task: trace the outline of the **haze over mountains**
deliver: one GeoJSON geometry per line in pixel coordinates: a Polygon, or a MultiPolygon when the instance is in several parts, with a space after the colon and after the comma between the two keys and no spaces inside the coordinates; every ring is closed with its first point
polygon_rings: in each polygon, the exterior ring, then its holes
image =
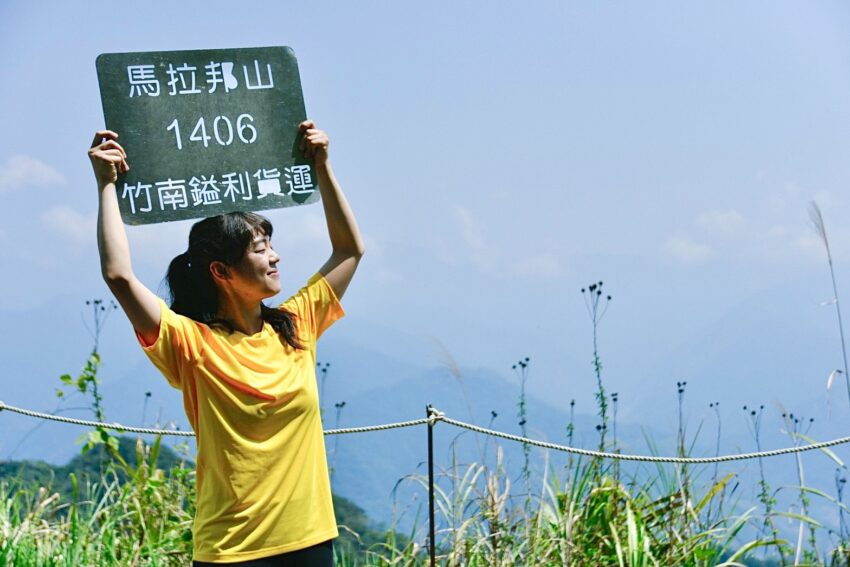
{"type": "MultiPolygon", "coordinates": [[[[608,393],[618,391],[618,437],[624,452],[646,453],[645,434],[653,438],[661,454],[674,454],[677,411],[675,381],[687,380],[683,409],[689,436],[700,430],[694,454],[714,454],[716,420],[708,403],[721,401],[722,434],[721,453],[754,449],[743,406],[765,405],[764,446],[777,447],[792,443],[781,432],[780,407],[815,420],[810,435],[820,440],[847,434],[847,389],[839,378],[827,404],[826,377],[840,355],[830,314],[806,299],[808,291],[786,284],[745,299],[709,324],[631,363],[615,353],[623,328],[602,328],[604,376],[608,393]]],[[[330,330],[319,345],[318,360],[331,363],[324,386],[325,427],[375,424],[423,417],[428,403],[458,419],[518,434],[519,380],[509,367],[467,367],[436,339],[413,335],[351,316],[339,328],[330,330]],[[339,412],[333,404],[346,402],[339,412]]],[[[0,346],[4,369],[1,399],[8,404],[44,411],[57,409],[58,375],[78,372],[92,344],[79,314],[87,315],[83,299],[70,299],[38,308],[1,314],[5,325],[20,330],[0,346]],[[56,340],[41,341],[46,323],[56,340]]],[[[405,513],[410,520],[421,504],[422,490],[413,480],[395,484],[407,475],[424,473],[426,430],[417,428],[326,438],[335,491],[362,506],[372,517],[385,522],[405,513]]],[[[107,323],[100,350],[103,357],[101,376],[107,420],[129,424],[187,426],[179,393],[168,386],[134,343],[128,324],[119,310],[107,323]]],[[[576,445],[595,448],[597,442],[592,367],[576,347],[558,357],[571,365],[554,374],[545,353],[533,356],[527,383],[529,436],[565,444],[570,399],[577,399],[576,445]]],[[[41,422],[7,412],[0,414],[0,457],[4,459],[39,459],[63,464],[80,450],[75,441],[85,431],[80,427],[41,422]]],[[[463,463],[484,461],[494,464],[496,442],[439,423],[436,430],[438,468],[450,467],[453,456],[463,463]]],[[[819,453],[805,456],[808,483],[828,491],[831,485],[835,464],[819,453]]],[[[794,482],[794,463],[784,458],[770,462],[771,482],[775,485],[794,482]]],[[[566,455],[532,451],[535,474],[550,466],[555,470],[566,462],[566,455]]],[[[90,417],[87,400],[76,394],[62,401],[63,415],[90,417]]],[[[522,451],[519,445],[499,441],[513,475],[521,467],[522,451]]],[[[753,463],[726,469],[741,471],[742,492],[752,489],[753,463]]],[[[669,331],[636,327],[625,331],[663,336],[669,331]]],[[[512,360],[525,356],[519,345],[512,360]]],[[[837,454],[847,456],[847,448],[837,448],[837,454]]]]}

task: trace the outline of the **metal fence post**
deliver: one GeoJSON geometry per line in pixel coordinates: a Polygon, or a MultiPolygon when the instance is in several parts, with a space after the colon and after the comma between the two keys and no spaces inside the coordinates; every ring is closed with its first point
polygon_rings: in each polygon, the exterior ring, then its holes
{"type": "Polygon", "coordinates": [[[434,468],[433,445],[433,429],[435,422],[432,418],[434,414],[433,408],[429,403],[426,407],[426,415],[429,419],[427,430],[428,430],[428,474],[429,496],[429,545],[430,563],[431,567],[436,567],[435,542],[435,515],[434,492],[434,468]]]}

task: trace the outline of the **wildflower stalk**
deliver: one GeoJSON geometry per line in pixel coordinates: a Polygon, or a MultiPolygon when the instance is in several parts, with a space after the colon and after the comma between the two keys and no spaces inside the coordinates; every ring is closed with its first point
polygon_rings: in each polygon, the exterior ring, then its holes
{"type": "Polygon", "coordinates": [[[595,396],[601,422],[597,427],[600,437],[599,450],[605,451],[605,443],[608,421],[608,399],[601,379],[602,365],[598,348],[598,327],[607,310],[611,298],[610,294],[603,297],[602,288],[603,282],[599,281],[581,289],[592,325],[593,351],[593,365],[597,388],[595,396]]]}
{"type": "MultiPolygon", "coordinates": [[[[795,447],[799,447],[814,422],[813,418],[806,420],[792,413],[783,415],[786,425],[786,430],[795,447]]],[[[799,488],[799,497],[800,513],[803,518],[808,518],[810,501],[806,491],[804,472],[801,454],[797,451],[794,455],[799,488]]],[[[803,534],[806,523],[802,518],[799,525],[797,544],[795,554],[794,564],[800,564],[803,557],[803,534]]],[[[814,525],[809,522],[809,535],[808,542],[813,554],[817,554],[816,534],[814,525]]]]}
{"type": "MultiPolygon", "coordinates": [[[[521,434],[523,438],[527,438],[527,413],[526,394],[525,389],[530,361],[530,357],[526,357],[512,366],[519,379],[521,388],[518,410],[519,425],[521,429],[521,434]]],[[[523,442],[523,450],[524,462],[522,471],[522,475],[527,489],[527,498],[530,498],[531,493],[530,478],[530,444],[523,442]]]]}
{"type": "Polygon", "coordinates": [[[146,421],[146,413],[149,400],[152,396],[152,392],[148,391],[145,394],[142,411],[141,423],[144,428],[146,421]]]}
{"type": "Polygon", "coordinates": [[[320,415],[324,416],[325,387],[328,371],[329,371],[330,363],[317,362],[316,366],[320,376],[319,381],[320,386],[319,391],[320,415]]]}
{"type": "MultiPolygon", "coordinates": [[[[771,493],[769,484],[766,479],[763,458],[758,456],[757,460],[759,469],[759,489],[758,498],[764,508],[764,517],[760,531],[760,536],[770,533],[772,540],[777,541],[781,538],[773,520],[774,508],[776,504],[776,499],[771,493]]],[[[762,451],[761,438],[761,429],[764,406],[760,405],[757,410],[743,406],[744,411],[748,418],[748,425],[755,441],[757,453],[762,451]]],[[[782,566],[787,564],[784,547],[777,543],[777,549],[780,554],[782,566]]]]}
{"type": "MultiPolygon", "coordinates": [[[[687,381],[681,381],[677,383],[677,398],[678,416],[677,439],[677,455],[680,457],[686,457],[686,449],[685,432],[683,408],[684,397],[687,381]]],[[[677,464],[676,470],[680,479],[680,491],[683,502],[688,502],[689,497],[688,490],[689,485],[688,470],[687,464],[677,464]]]]}
{"type": "Polygon", "coordinates": [[[848,533],[847,521],[845,515],[845,510],[843,500],[843,496],[847,481],[844,471],[846,471],[846,467],[843,466],[836,469],[835,474],[836,498],[839,509],[839,541],[842,545],[847,541],[848,533]]]}
{"type": "MultiPolygon", "coordinates": [[[[719,410],[719,402],[709,403],[709,407],[714,411],[717,423],[715,445],[715,457],[720,456],[720,444],[722,428],[721,416],[719,410]]],[[[716,486],[719,478],[719,462],[714,463],[712,478],[712,486],[716,486]]],[[[718,505],[717,512],[718,516],[722,516],[722,506],[726,490],[724,486],[721,490],[718,500],[718,505]]],[[[712,499],[707,508],[707,520],[710,524],[712,517],[714,499],[712,499]]]]}
{"type": "Polygon", "coordinates": [[[99,382],[96,377],[97,368],[100,364],[99,347],[99,339],[105,324],[111,312],[117,309],[117,304],[113,301],[109,301],[109,310],[101,299],[86,300],[86,305],[90,305],[93,311],[92,317],[94,329],[89,328],[85,321],[83,321],[92,336],[94,342],[91,354],[84,370],[85,378],[92,391],[92,409],[98,422],[103,422],[105,418],[102,402],[102,397],[99,392],[98,386],[99,382]]]}
{"type": "MultiPolygon", "coordinates": [[[[569,405],[569,420],[566,428],[567,438],[567,444],[569,447],[573,447],[575,428],[575,399],[571,399],[569,405]]],[[[568,479],[574,467],[574,457],[573,453],[569,453],[566,469],[568,479]]]]}
{"type": "MultiPolygon", "coordinates": [[[[343,409],[346,405],[346,401],[342,401],[334,404],[336,410],[335,415],[335,421],[334,428],[339,429],[341,414],[343,409]]],[[[332,480],[335,470],[335,465],[337,457],[338,444],[340,435],[336,435],[334,440],[333,457],[332,462],[330,468],[330,475],[332,480]]]]}
{"type": "MultiPolygon", "coordinates": [[[[617,420],[618,400],[619,394],[616,392],[611,393],[612,421],[612,451],[615,453],[619,453],[617,434],[617,420]]],[[[620,475],[620,462],[618,459],[613,461],[613,476],[619,483],[620,475]]]]}
{"type": "MultiPolygon", "coordinates": [[[[489,448],[490,436],[486,436],[484,443],[482,462],[483,465],[487,465],[488,461],[487,457],[489,448]]],[[[493,427],[495,420],[498,416],[498,414],[495,410],[491,410],[490,414],[490,418],[488,424],[488,429],[493,429],[493,427]]]]}

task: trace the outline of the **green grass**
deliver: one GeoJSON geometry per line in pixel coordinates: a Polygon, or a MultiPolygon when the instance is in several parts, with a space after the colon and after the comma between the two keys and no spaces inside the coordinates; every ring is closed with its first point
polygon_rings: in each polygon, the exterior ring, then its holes
{"type": "MultiPolygon", "coordinates": [[[[191,563],[191,528],[194,511],[195,477],[193,465],[156,440],[149,446],[140,439],[118,437],[118,452],[113,455],[106,444],[101,444],[63,466],[57,467],[38,462],[0,463],[0,565],[66,565],[70,566],[185,565],[191,563]]],[[[350,501],[334,495],[334,504],[338,520],[343,523],[336,545],[342,565],[363,564],[369,548],[404,549],[410,539],[398,533],[377,529],[363,511],[350,501]]]]}
{"type": "Polygon", "coordinates": [[[89,477],[81,484],[74,473],[69,474],[73,489],[70,497],[65,497],[44,487],[33,489],[31,483],[3,481],[0,486],[0,565],[77,566],[82,565],[185,565],[191,556],[191,526],[194,509],[194,472],[178,464],[167,473],[156,466],[160,443],[158,438],[151,446],[137,440],[137,466],[107,466],[105,472],[95,481],[89,477]]]}
{"type": "MultiPolygon", "coordinates": [[[[436,489],[438,562],[442,565],[494,566],[535,565],[697,566],[770,564],[757,560],[778,555],[778,540],[755,537],[764,519],[755,508],[736,514],[708,513],[712,503],[722,496],[735,475],[730,474],[701,490],[690,479],[697,475],[656,474],[641,481],[633,477],[617,478],[612,467],[586,460],[558,469],[552,466],[531,494],[515,494],[511,479],[498,457],[495,466],[455,464],[441,474],[436,489]]],[[[137,440],[135,464],[108,464],[103,475],[87,477],[67,496],[25,480],[0,482],[0,565],[82,566],[187,565],[191,559],[191,524],[194,511],[194,470],[178,461],[167,471],[157,467],[159,440],[148,446],[137,440]]],[[[337,565],[427,565],[426,529],[428,517],[421,517],[413,533],[403,536],[392,530],[383,533],[370,528],[362,511],[339,499],[336,505],[340,518],[346,518],[337,547],[337,565]]],[[[807,564],[846,565],[846,546],[841,545],[830,555],[806,549],[807,564]]],[[[413,477],[425,496],[427,479],[413,477]]],[[[70,473],[72,484],[78,475],[70,473]]]]}

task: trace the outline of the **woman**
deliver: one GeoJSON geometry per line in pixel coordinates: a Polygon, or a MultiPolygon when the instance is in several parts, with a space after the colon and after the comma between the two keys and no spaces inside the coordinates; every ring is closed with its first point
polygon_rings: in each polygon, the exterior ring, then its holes
{"type": "Polygon", "coordinates": [[[170,307],[135,278],[127,238],[120,215],[115,184],[118,175],[129,170],[127,156],[113,131],[98,131],[89,152],[99,190],[98,241],[103,277],[128,317],[145,352],[172,385],[183,392],[185,411],[197,438],[197,511],[193,527],[193,564],[332,566],[332,540],[338,535],[332,504],[315,378],[315,342],[324,330],[344,314],[339,303],[365,251],[354,217],[329,165],[327,135],[308,120],[299,125],[302,151],[313,159],[333,250],[330,258],[300,291],[275,310],[261,303],[279,292],[278,255],[271,246],[272,226],[264,217],[250,213],[233,213],[203,220],[192,226],[188,250],[170,262],[167,278],[173,300],[170,307]]]}

